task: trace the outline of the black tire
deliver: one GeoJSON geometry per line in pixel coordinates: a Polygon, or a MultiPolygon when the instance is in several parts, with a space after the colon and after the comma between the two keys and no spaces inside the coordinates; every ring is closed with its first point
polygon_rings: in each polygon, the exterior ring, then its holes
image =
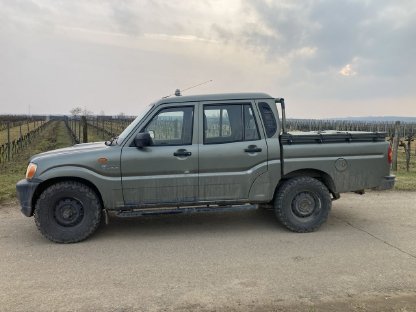
{"type": "Polygon", "coordinates": [[[274,206],[276,217],[284,226],[293,231],[302,233],[315,231],[327,220],[332,204],[330,194],[327,188],[322,182],[310,177],[297,177],[285,181],[279,188],[275,197],[274,206]]]}
{"type": "Polygon", "coordinates": [[[96,193],[89,187],[81,183],[73,181],[59,182],[50,186],[43,191],[36,203],[34,214],[35,223],[41,234],[53,242],[62,243],[74,243],[84,240],[97,230],[101,220],[101,211],[102,209],[100,201],[96,193]]]}

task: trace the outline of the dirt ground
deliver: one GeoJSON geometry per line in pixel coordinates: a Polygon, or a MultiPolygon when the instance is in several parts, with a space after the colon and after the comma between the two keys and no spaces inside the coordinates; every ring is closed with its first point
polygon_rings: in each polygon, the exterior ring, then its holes
{"type": "Polygon", "coordinates": [[[262,210],[233,213],[209,213],[190,215],[156,216],[137,219],[111,219],[109,225],[101,227],[97,233],[85,242],[68,245],[54,244],[43,238],[37,230],[32,219],[22,216],[15,202],[0,207],[0,311],[264,311],[416,311],[416,192],[371,192],[364,195],[346,194],[334,204],[328,222],[316,233],[300,234],[289,232],[276,222],[272,212],[262,210]]]}

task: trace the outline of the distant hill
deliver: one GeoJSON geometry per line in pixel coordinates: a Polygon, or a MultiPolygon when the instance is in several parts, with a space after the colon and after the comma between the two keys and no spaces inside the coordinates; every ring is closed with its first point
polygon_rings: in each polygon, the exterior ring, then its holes
{"type": "Polygon", "coordinates": [[[363,117],[355,117],[335,118],[328,118],[331,120],[337,120],[358,121],[379,122],[393,122],[398,121],[408,123],[416,123],[416,117],[412,117],[392,116],[365,116],[363,117]]]}

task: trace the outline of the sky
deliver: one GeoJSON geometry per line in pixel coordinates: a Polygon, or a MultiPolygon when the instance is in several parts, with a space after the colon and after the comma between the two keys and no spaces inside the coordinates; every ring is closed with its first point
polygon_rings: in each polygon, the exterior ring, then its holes
{"type": "Polygon", "coordinates": [[[94,1],[70,0],[0,0],[0,114],[67,114],[75,107],[82,107],[95,114],[116,114],[137,115],[149,103],[173,93],[176,88],[183,89],[208,81],[212,81],[184,92],[183,95],[238,92],[265,92],[275,97],[285,97],[288,118],[322,118],[356,116],[416,116],[416,0],[351,0],[347,1],[321,0],[287,1],[280,0],[132,1],[100,0],[94,1]]]}

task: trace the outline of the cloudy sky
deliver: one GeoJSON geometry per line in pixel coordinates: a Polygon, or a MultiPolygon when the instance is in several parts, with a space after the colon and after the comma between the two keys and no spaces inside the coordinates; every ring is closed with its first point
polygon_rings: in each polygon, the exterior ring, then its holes
{"type": "Polygon", "coordinates": [[[289,117],[316,118],[350,116],[387,115],[416,116],[416,0],[387,1],[381,0],[320,1],[260,0],[152,1],[18,0],[0,0],[0,113],[69,113],[71,108],[82,106],[95,113],[117,114],[122,113],[135,115],[147,104],[163,96],[173,93],[176,88],[186,88],[208,80],[212,82],[185,92],[189,94],[258,91],[285,98],[289,117]]]}

